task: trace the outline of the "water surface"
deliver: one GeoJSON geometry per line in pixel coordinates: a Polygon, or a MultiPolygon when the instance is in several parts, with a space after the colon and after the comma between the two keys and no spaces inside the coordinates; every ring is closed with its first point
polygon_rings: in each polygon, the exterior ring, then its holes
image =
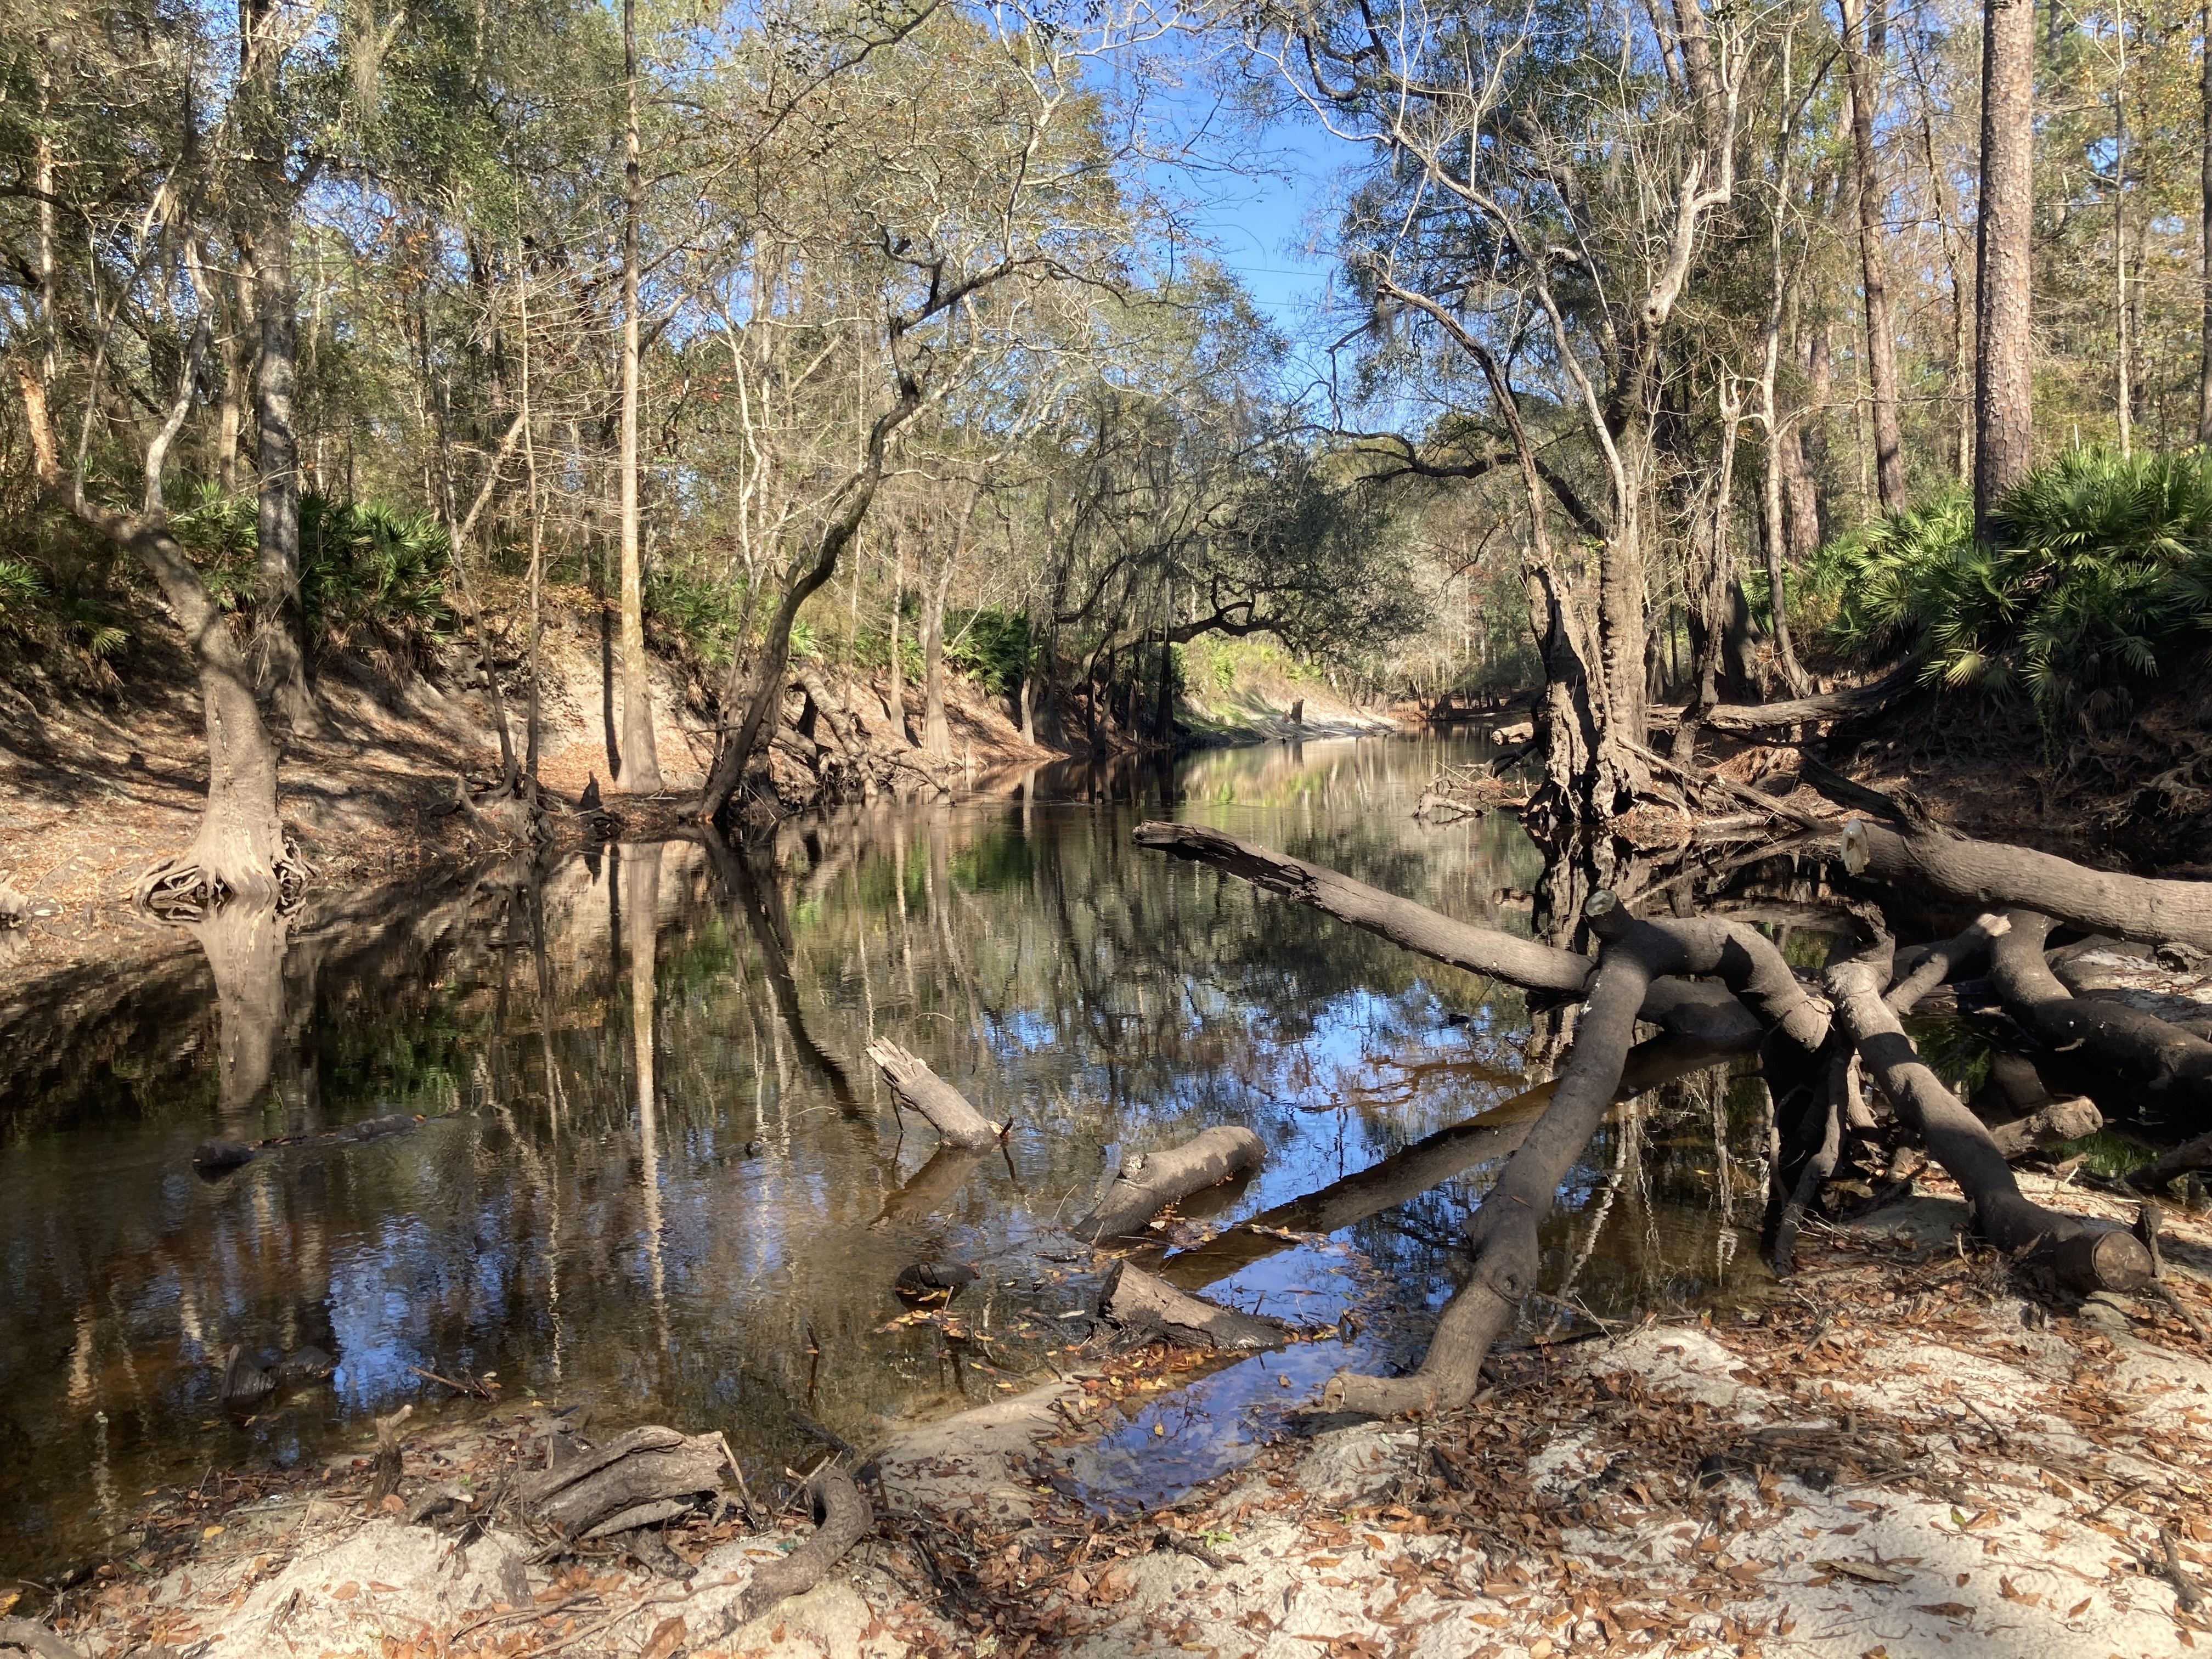
{"type": "MultiPolygon", "coordinates": [[[[207,943],[129,982],[25,1008],[0,1042],[0,1573],[41,1571],[98,1550],[149,1487],[357,1446],[370,1413],[463,1410],[417,1370],[495,1376],[507,1398],[590,1404],[600,1421],[717,1428],[771,1472],[819,1455],[811,1422],[866,1449],[901,1424],[961,1408],[1071,1364],[1097,1274],[1057,1225],[1083,1212],[1120,1158],[1224,1122],[1250,1125],[1271,1152],[1263,1171],[1191,1205],[1190,1220],[1220,1224],[1314,1190],[1538,1081],[1522,994],[1416,958],[1311,911],[1130,844],[1140,817],[1182,815],[1311,858],[1468,920],[1522,932],[1541,860],[1507,815],[1427,829],[1410,811],[1437,767],[1481,751],[1474,736],[1328,742],[1202,752],[1169,771],[1066,768],[1009,799],[881,808],[795,823],[744,855],[677,841],[491,872],[473,890],[207,943]],[[940,1158],[927,1125],[900,1115],[862,1050],[880,1036],[912,1048],[1012,1132],[1001,1153],[940,1158]],[[336,1376],[236,1422],[219,1401],[222,1355],[313,1342],[337,1357],[336,1376]],[[202,1138],[307,1135],[398,1111],[428,1119],[410,1133],[357,1144],[308,1139],[211,1182],[188,1166],[202,1138]],[[974,1262],[982,1277],[939,1319],[902,1322],[896,1272],[923,1259],[974,1262]]],[[[1754,1094],[1717,1072],[1616,1114],[1561,1193],[1545,1287],[1601,1316],[1709,1305],[1751,1268],[1754,1094]]],[[[1481,1162],[1440,1189],[1212,1285],[1208,1294],[1324,1327],[1360,1299],[1359,1363],[1409,1353],[1461,1268],[1455,1228],[1497,1167],[1481,1162]]],[[[1079,1475],[1103,1501],[1157,1496],[1217,1469],[1347,1358],[1334,1340],[1232,1368],[1133,1431],[1086,1459],[1079,1475]]],[[[1532,1329],[1571,1317],[1532,1300],[1532,1329]]]]}

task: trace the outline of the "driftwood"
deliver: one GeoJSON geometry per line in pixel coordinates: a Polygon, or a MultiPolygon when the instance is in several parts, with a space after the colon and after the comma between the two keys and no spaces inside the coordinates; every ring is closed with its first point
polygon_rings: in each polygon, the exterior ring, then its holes
{"type": "Polygon", "coordinates": [[[1560,1184],[1608,1111],[1620,1086],[1640,1007],[1650,982],[1667,974],[1719,975],[1778,1032],[1808,1057],[1817,1054],[1826,1036],[1828,1020],[1807,995],[1771,943],[1742,925],[1714,920],[1653,922],[1635,921],[1611,892],[1599,891],[1584,910],[1602,945],[1570,1061],[1542,1116],[1528,1133],[1470,1222],[1467,1234],[1477,1254],[1469,1278],[1445,1307],[1426,1357],[1410,1377],[1382,1378],[1339,1371],[1323,1389],[1325,1407],[1387,1416],[1458,1408],[1474,1396],[1484,1358],[1536,1284],[1541,1256],[1538,1230],[1560,1184]]]}
{"type": "MultiPolygon", "coordinates": [[[[1556,1078],[1461,1123],[1443,1128],[1364,1170],[1239,1223],[1206,1243],[1168,1256],[1160,1267],[1161,1277],[1176,1286],[1194,1291],[1299,1243],[1301,1236],[1340,1231],[1442,1184],[1480,1162],[1511,1154],[1554,1095],[1556,1078]]],[[[1706,1067],[1756,1046],[1759,1028],[1751,1020],[1751,1040],[1735,1049],[1722,1049],[1672,1035],[1638,1045],[1626,1057],[1616,1100],[1706,1067]]]]}
{"type": "Polygon", "coordinates": [[[940,1079],[925,1062],[899,1045],[885,1039],[868,1044],[866,1053],[890,1083],[899,1101],[917,1111],[930,1122],[948,1146],[961,1148],[986,1148],[997,1143],[1006,1128],[984,1118],[957,1090],[940,1079]]]}
{"type": "Polygon", "coordinates": [[[790,1553],[758,1569],[709,1642],[718,1641],[731,1632],[763,1616],[783,1599],[809,1591],[875,1523],[872,1510],[846,1470],[827,1465],[812,1477],[806,1489],[817,1531],[790,1553]]]}
{"type": "MultiPolygon", "coordinates": [[[[677,1499],[686,1508],[698,1495],[719,1491],[727,1455],[716,1435],[689,1437],[665,1426],[647,1425],[631,1430],[605,1448],[525,1478],[520,1493],[526,1508],[568,1536],[603,1535],[615,1519],[677,1499]]],[[[650,1524],[647,1520],[629,1519],[624,1527],[650,1524]]]]}
{"type": "Polygon", "coordinates": [[[2212,883],[2144,878],[2096,871],[2031,849],[1924,832],[1905,836],[1859,817],[1845,824],[1840,846],[1846,869],[1899,887],[1928,889],[1978,906],[2026,906],[2083,930],[2156,945],[2172,941],[2212,951],[2212,883]]]}
{"type": "MultiPolygon", "coordinates": [[[[1568,994],[1582,992],[1595,966],[1589,957],[1463,922],[1329,870],[1200,825],[1154,822],[1139,825],[1133,836],[1137,844],[1206,864],[1316,908],[1433,960],[1528,989],[1568,994]]],[[[1729,1047],[1741,1039],[1744,1017],[1724,990],[1668,980],[1653,983],[1640,1017],[1673,1033],[1729,1047]]]]}
{"type": "Polygon", "coordinates": [[[83,1659],[79,1650],[50,1630],[28,1620],[0,1617],[0,1647],[18,1647],[37,1655],[42,1659],[83,1659]]]}
{"type": "Polygon", "coordinates": [[[1077,1238],[1091,1243],[1140,1236],[1152,1218],[1164,1206],[1261,1164],[1266,1152],[1256,1133],[1240,1126],[1207,1129],[1182,1145],[1156,1154],[1139,1155],[1123,1164],[1093,1212],[1069,1229],[1077,1238]]]}
{"type": "Polygon", "coordinates": [[[1283,1321],[1225,1308],[1191,1295],[1123,1261],[1117,1262],[1101,1288],[1097,1317],[1127,1341],[1164,1340],[1186,1346],[1238,1351],[1259,1351],[1283,1346],[1293,1334],[1292,1328],[1283,1321]]]}
{"type": "Polygon", "coordinates": [[[2024,1117],[1991,1127],[1990,1137],[2008,1162],[2016,1161],[2047,1147],[2061,1145],[2098,1132],[2103,1126],[2103,1116],[2094,1102],[2084,1097],[2071,1097],[2052,1100],[2024,1117]]]}
{"type": "Polygon", "coordinates": [[[1990,982],[2014,1022],[2054,1050],[2077,1051],[2156,1094],[2186,1097],[2201,1104],[2212,1102],[2212,1043],[2146,1012],[2115,1001],[2073,996],[2051,971],[2043,951],[2053,923],[2050,918],[2028,909],[2008,910],[2009,931],[1992,946],[1990,982]]]}
{"type": "Polygon", "coordinates": [[[1838,1022],[1854,1042],[1867,1070],[1902,1120],[1922,1137],[1931,1156],[1955,1179],[1972,1206],[1977,1231],[1993,1245],[2009,1253],[2031,1251],[2047,1259],[2061,1282],[2077,1291],[2130,1291],[2149,1279],[2152,1266],[2146,1249],[2130,1233],[2034,1204],[2025,1197],[1991,1133],[1923,1062],[1882,998],[1881,988],[1888,981],[1890,951],[1886,939],[1869,952],[1830,965],[1824,981],[1838,1022]]]}

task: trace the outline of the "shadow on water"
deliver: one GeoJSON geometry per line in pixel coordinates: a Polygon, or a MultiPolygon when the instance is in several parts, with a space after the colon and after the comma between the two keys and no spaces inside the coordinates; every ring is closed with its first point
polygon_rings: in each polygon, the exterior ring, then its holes
{"type": "MultiPolygon", "coordinates": [[[[765,848],[676,841],[489,871],[469,889],[401,903],[339,896],[344,914],[258,928],[226,923],[131,984],[17,999],[0,1041],[0,1568],[33,1571],[100,1548],[148,1487],[355,1446],[368,1414],[439,1395],[412,1369],[495,1376],[509,1397],[590,1403],[602,1419],[723,1428],[742,1455],[780,1466],[812,1455],[799,1413],[866,1448],[900,1425],[981,1402],[1073,1362],[1097,1276],[1055,1226],[1084,1211],[1119,1158],[1227,1121],[1250,1125],[1271,1151],[1257,1176],[1190,1208],[1197,1233],[1273,1212],[1325,1231],[1275,1250],[1227,1254],[1206,1294],[1329,1328],[1353,1298],[1369,1310],[1349,1357],[1367,1364],[1412,1352],[1465,1265],[1456,1229],[1510,1148],[1466,1141],[1431,1187],[1360,1211],[1295,1204],[1478,1115],[1546,1075],[1522,997],[1129,842],[1137,819],[1171,811],[1268,842],[1470,920],[1524,932],[1542,861],[1507,816],[1425,829],[1410,810],[1438,764],[1478,757],[1480,736],[1264,744],[1157,763],[1073,763],[1030,776],[1012,797],[852,810],[785,826],[765,848]],[[951,1155],[896,1107],[862,1051],[878,1035],[905,1043],[1014,1131],[1000,1152],[951,1155]],[[313,1344],[337,1356],[337,1376],[235,1419],[222,1410],[220,1355],[313,1344]],[[891,1285],[901,1267],[940,1258],[980,1267],[945,1322],[904,1322],[891,1285]],[[194,1145],[295,1136],[219,1181],[194,1176],[194,1145]],[[398,1112],[425,1118],[412,1132],[356,1141],[331,1132],[398,1112]]],[[[1712,1305],[1753,1273],[1758,1087],[1719,1070],[1679,1079],[1620,1111],[1570,1181],[1547,1234],[1548,1302],[1529,1304],[1532,1334],[1598,1315],[1712,1305]]],[[[1348,1356],[1333,1339],[1228,1368],[1110,1437],[1076,1474],[1105,1502],[1154,1497],[1233,1460],[1348,1356]]]]}

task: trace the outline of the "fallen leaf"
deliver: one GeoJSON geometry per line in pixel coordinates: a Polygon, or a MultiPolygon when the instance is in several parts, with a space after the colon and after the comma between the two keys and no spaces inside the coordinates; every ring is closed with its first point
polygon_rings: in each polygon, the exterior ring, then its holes
{"type": "Polygon", "coordinates": [[[360,1586],[356,1581],[346,1581],[332,1592],[332,1600],[343,1601],[354,1599],[359,1593],[360,1586]]]}
{"type": "Polygon", "coordinates": [[[666,1659],[682,1643],[687,1632],[686,1622],[681,1616],[673,1616],[661,1621],[655,1628],[645,1648],[641,1652],[638,1659],[666,1659]]]}
{"type": "Polygon", "coordinates": [[[210,1525],[204,1529],[202,1535],[204,1540],[211,1540],[222,1534],[226,1529],[222,1525],[210,1525]]]}
{"type": "Polygon", "coordinates": [[[1975,1609],[1968,1605],[1954,1601],[1945,1601],[1933,1604],[1915,1604],[1915,1610],[1947,1618],[1957,1619],[1971,1617],[1975,1609]]]}

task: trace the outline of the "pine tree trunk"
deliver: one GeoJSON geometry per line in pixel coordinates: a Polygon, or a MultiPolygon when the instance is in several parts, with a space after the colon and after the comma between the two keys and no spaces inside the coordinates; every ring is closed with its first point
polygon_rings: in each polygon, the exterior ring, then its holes
{"type": "Polygon", "coordinates": [[[947,757],[952,752],[945,710],[943,650],[944,615],[949,588],[957,563],[950,558],[928,593],[924,614],[922,642],[925,672],[922,748],[933,756],[947,757]]]}
{"type": "Polygon", "coordinates": [[[1903,512],[1907,503],[1899,424],[1893,324],[1887,286],[1883,220],[1885,198],[1874,136],[1874,78],[1868,40],[1871,26],[1869,0],[1858,0],[1845,8],[1845,52],[1852,106],[1853,166],[1857,206],[1868,365],[1878,497],[1885,512],[1903,512]]]}
{"type": "Polygon", "coordinates": [[[619,484],[620,555],[621,764],[615,787],[633,794],[653,794],[663,790],[653,723],[649,663],[643,637],[638,491],[640,346],[638,264],[641,182],[637,106],[637,67],[634,0],[624,0],[623,17],[626,94],[624,198],[619,484]]]}
{"type": "Polygon", "coordinates": [[[2033,18],[2031,0],[1984,0],[1980,203],[1977,227],[1978,327],[1974,486],[1976,534],[1986,540],[1993,513],[2002,496],[2027,472],[2033,462],[2031,312],[2033,202],[2033,18]]]}

